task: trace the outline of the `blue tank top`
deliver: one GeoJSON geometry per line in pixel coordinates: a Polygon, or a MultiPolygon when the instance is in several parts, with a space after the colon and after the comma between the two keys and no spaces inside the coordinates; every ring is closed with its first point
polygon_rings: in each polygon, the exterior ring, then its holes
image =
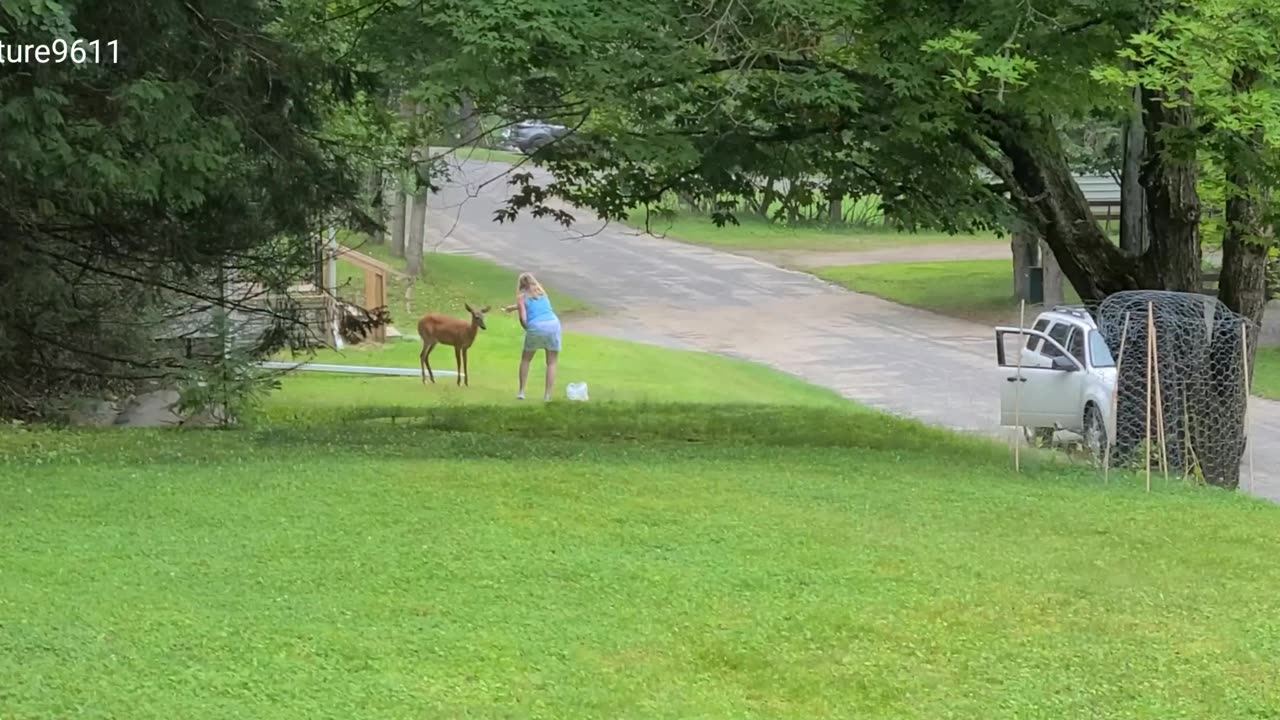
{"type": "Polygon", "coordinates": [[[538,298],[532,298],[527,295],[525,297],[526,320],[529,325],[538,322],[558,319],[552,308],[551,303],[548,296],[545,294],[538,298]]]}

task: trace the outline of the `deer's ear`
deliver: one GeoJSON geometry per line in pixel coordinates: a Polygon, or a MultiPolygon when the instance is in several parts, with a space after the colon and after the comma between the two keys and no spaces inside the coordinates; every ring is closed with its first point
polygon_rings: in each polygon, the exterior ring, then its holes
{"type": "Polygon", "coordinates": [[[469,313],[473,313],[474,311],[468,303],[464,303],[464,307],[469,313]]]}
{"type": "Polygon", "coordinates": [[[481,315],[489,312],[491,308],[491,306],[487,305],[480,310],[481,315]]]}

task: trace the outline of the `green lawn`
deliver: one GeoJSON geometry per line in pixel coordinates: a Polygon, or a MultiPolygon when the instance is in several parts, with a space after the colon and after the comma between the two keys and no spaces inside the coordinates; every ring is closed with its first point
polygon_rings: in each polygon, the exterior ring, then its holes
{"type": "MultiPolygon", "coordinates": [[[[712,355],[675,350],[566,332],[559,365],[555,398],[563,402],[568,382],[587,382],[592,401],[720,403],[728,402],[845,406],[849,403],[833,392],[755,364],[712,355]]],[[[514,404],[523,335],[516,318],[499,314],[488,321],[489,330],[481,332],[469,355],[471,385],[457,388],[455,377],[437,375],[435,385],[422,386],[420,378],[299,374],[284,379],[288,392],[270,399],[269,405],[275,413],[295,413],[299,408],[320,409],[349,406],[353,387],[363,403],[410,409],[432,406],[485,403],[514,404]]],[[[325,363],[419,368],[420,342],[415,339],[376,348],[318,352],[313,361],[325,363]]],[[[532,365],[527,396],[540,399],[544,382],[544,362],[541,353],[532,365]]],[[[441,345],[430,357],[433,371],[456,371],[453,349],[441,345]]]]}
{"type": "MultiPolygon", "coordinates": [[[[739,216],[739,225],[716,227],[708,216],[689,212],[677,212],[673,217],[649,217],[648,232],[688,243],[734,250],[777,251],[856,251],[908,246],[959,243],[997,242],[995,235],[949,235],[942,233],[901,233],[879,227],[838,226],[834,228],[819,224],[794,226],[783,223],[776,223],[745,215],[739,216]]],[[[638,229],[646,229],[646,219],[642,210],[628,218],[627,224],[638,229]]]]}
{"type": "Polygon", "coordinates": [[[496,407],[385,408],[356,384],[335,388],[349,408],[302,423],[275,422],[233,431],[0,431],[0,677],[0,718],[35,718],[665,717],[1269,718],[1280,705],[1274,660],[1280,650],[1280,594],[1271,571],[1280,515],[1274,507],[1223,493],[1162,486],[1146,496],[1135,479],[1115,475],[1111,484],[1044,459],[1015,476],[1006,450],[865,411],[812,408],[567,403],[496,407]]]}
{"type": "Polygon", "coordinates": [[[1254,372],[1253,389],[1254,394],[1273,400],[1280,400],[1280,348],[1260,348],[1257,353],[1255,360],[1256,367],[1254,372]]]}
{"type": "MultiPolygon", "coordinates": [[[[822,278],[856,291],[871,294],[895,302],[959,318],[993,325],[1018,322],[1018,303],[1013,294],[1011,261],[998,260],[994,261],[957,261],[922,263],[900,263],[820,268],[814,273],[822,278]]],[[[1067,286],[1067,303],[1078,303],[1078,296],[1067,286]]],[[[1033,309],[1028,306],[1028,317],[1033,317],[1033,309]]]]}

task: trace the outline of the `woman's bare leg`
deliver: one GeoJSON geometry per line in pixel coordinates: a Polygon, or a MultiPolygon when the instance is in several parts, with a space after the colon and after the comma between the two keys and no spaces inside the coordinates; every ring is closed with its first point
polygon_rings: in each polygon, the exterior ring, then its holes
{"type": "Polygon", "coordinates": [[[525,394],[525,390],[531,362],[536,352],[526,351],[522,353],[519,369],[519,385],[518,398],[523,399],[525,394]]]}
{"type": "Polygon", "coordinates": [[[545,350],[546,370],[545,391],[544,400],[549,401],[551,400],[556,377],[559,351],[545,350]]]}

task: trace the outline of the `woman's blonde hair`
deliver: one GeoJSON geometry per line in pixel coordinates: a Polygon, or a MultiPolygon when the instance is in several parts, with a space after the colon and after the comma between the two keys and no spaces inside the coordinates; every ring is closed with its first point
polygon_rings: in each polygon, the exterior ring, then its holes
{"type": "Polygon", "coordinates": [[[536,299],[546,294],[545,291],[536,278],[531,273],[525,272],[519,275],[517,287],[517,292],[522,292],[528,295],[532,298],[536,299]]]}

